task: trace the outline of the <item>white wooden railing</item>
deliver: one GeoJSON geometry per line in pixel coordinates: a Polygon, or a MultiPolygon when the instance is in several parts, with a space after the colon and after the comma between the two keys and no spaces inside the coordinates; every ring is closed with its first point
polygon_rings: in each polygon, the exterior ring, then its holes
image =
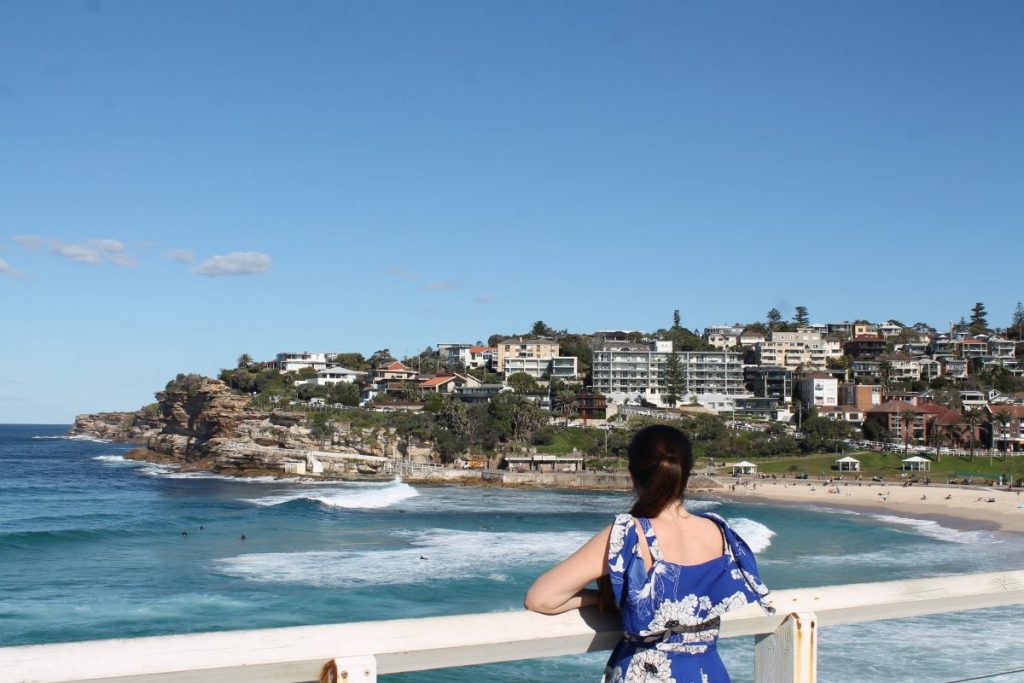
{"type": "MultiPolygon", "coordinates": [[[[616,620],[590,609],[549,616],[520,611],[498,613],[110,640],[0,648],[0,683],[58,683],[93,681],[108,683],[212,683],[221,682],[298,683],[316,680],[325,664],[335,664],[339,683],[376,680],[376,675],[583,653],[611,648],[620,638],[616,620]]],[[[765,616],[757,606],[749,605],[723,617],[721,637],[755,636],[755,678],[758,683],[814,683],[817,675],[817,631],[819,627],[1012,605],[1024,605],[1024,570],[914,580],[830,586],[779,591],[772,596],[777,614],[765,616]]]]}

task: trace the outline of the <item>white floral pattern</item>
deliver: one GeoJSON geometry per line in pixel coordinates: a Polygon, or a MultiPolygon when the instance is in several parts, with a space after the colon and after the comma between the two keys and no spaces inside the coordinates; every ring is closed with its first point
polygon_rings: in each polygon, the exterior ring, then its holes
{"type": "Polygon", "coordinates": [[[657,649],[644,649],[634,654],[629,663],[624,679],[625,683],[676,683],[676,679],[673,677],[671,664],[667,655],[657,649]]]}
{"type": "Polygon", "coordinates": [[[674,564],[663,559],[650,520],[623,515],[616,516],[609,543],[608,565],[610,582],[621,610],[625,636],[612,654],[602,680],[606,683],[631,683],[635,681],[652,683],[725,681],[729,679],[716,650],[721,615],[738,606],[761,599],[768,593],[758,574],[753,553],[719,516],[701,514],[719,524],[727,549],[719,560],[692,567],[674,564]],[[647,569],[640,552],[640,532],[650,549],[653,565],[647,569]]]}

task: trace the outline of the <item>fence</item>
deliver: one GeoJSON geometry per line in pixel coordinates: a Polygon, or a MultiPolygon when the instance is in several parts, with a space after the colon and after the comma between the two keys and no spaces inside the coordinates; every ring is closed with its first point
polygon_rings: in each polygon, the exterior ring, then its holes
{"type": "MultiPolygon", "coordinates": [[[[344,683],[377,681],[377,675],[583,653],[611,648],[621,637],[616,619],[590,609],[549,616],[524,611],[398,620],[13,647],[0,649],[0,683],[87,683],[214,683],[245,680],[263,683],[293,683],[317,680],[322,665],[333,660],[344,683]]],[[[1024,570],[901,581],[831,586],[780,591],[774,594],[775,615],[765,615],[753,604],[726,615],[722,620],[721,637],[754,636],[755,682],[760,683],[814,683],[817,679],[818,628],[838,625],[1024,604],[1024,570]]],[[[959,678],[975,672],[954,671],[949,677],[959,678]]],[[[887,643],[878,643],[880,655],[887,643]]]]}

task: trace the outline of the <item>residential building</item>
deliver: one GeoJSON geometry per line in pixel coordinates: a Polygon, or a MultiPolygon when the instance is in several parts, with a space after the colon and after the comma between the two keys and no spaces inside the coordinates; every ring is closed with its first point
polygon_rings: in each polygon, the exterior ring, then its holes
{"type": "Polygon", "coordinates": [[[954,379],[965,379],[969,376],[968,365],[968,361],[948,356],[936,356],[935,359],[940,363],[941,367],[942,375],[954,379]]]}
{"type": "Polygon", "coordinates": [[[963,359],[978,358],[986,356],[989,348],[987,339],[968,337],[961,340],[957,343],[958,353],[959,357],[963,359]]]}
{"type": "Polygon", "coordinates": [[[879,336],[879,326],[871,323],[855,323],[853,326],[853,331],[852,336],[855,337],[879,336]]]}
{"type": "Polygon", "coordinates": [[[934,432],[945,425],[962,423],[962,416],[958,413],[938,404],[925,402],[916,405],[905,401],[889,400],[865,412],[865,420],[874,422],[887,431],[898,441],[903,441],[904,429],[903,416],[908,413],[913,415],[913,421],[907,434],[906,443],[912,443],[916,441],[929,443],[934,432]]]}
{"type": "Polygon", "coordinates": [[[739,340],[739,346],[751,348],[756,347],[762,344],[766,341],[765,335],[755,329],[746,328],[741,334],[739,340]]]}
{"type": "Polygon", "coordinates": [[[734,402],[734,412],[736,418],[758,418],[772,420],[779,420],[781,413],[787,420],[790,415],[788,409],[781,404],[776,397],[735,397],[734,402]]]}
{"type": "Polygon", "coordinates": [[[276,369],[282,372],[292,372],[305,369],[320,370],[325,369],[328,365],[328,354],[315,352],[285,352],[276,354],[275,360],[273,364],[276,369]]]}
{"type": "Polygon", "coordinates": [[[496,395],[505,391],[512,391],[512,389],[502,384],[481,384],[477,386],[464,385],[458,388],[457,393],[462,400],[467,403],[487,403],[496,395]]]}
{"type": "Polygon", "coordinates": [[[367,373],[350,370],[339,366],[335,366],[318,371],[315,377],[296,383],[301,384],[320,386],[327,386],[342,383],[354,383],[366,375],[367,373]]]}
{"type": "Polygon", "coordinates": [[[905,327],[892,320],[890,320],[878,325],[878,331],[881,336],[886,339],[898,336],[904,331],[905,327]]]}
{"type": "Polygon", "coordinates": [[[803,328],[794,332],[772,332],[770,341],[765,342],[759,346],[759,363],[763,365],[773,365],[796,369],[803,367],[824,371],[829,358],[838,358],[842,356],[842,349],[839,340],[824,337],[818,332],[803,328]]]}
{"type": "Polygon", "coordinates": [[[787,404],[792,401],[793,389],[793,373],[791,369],[778,366],[753,365],[744,367],[744,383],[747,389],[753,393],[755,397],[773,397],[783,404],[787,404]]]}
{"type": "Polygon", "coordinates": [[[548,358],[516,357],[507,357],[504,362],[504,376],[507,378],[514,374],[525,373],[538,380],[559,379],[565,381],[572,381],[577,379],[577,358],[572,356],[555,356],[548,358]]]}
{"type": "Polygon", "coordinates": [[[843,346],[845,354],[858,358],[869,359],[876,358],[886,352],[886,342],[881,336],[857,336],[846,342],[843,346]]]}
{"type": "Polygon", "coordinates": [[[837,421],[843,421],[855,426],[859,426],[863,423],[866,414],[864,410],[852,405],[841,405],[837,406],[825,406],[817,409],[818,416],[837,421]]]}
{"type": "Polygon", "coordinates": [[[718,349],[731,349],[740,345],[740,339],[745,329],[735,325],[718,325],[709,327],[704,330],[703,337],[710,345],[718,349]]]}
{"type": "Polygon", "coordinates": [[[903,354],[886,354],[878,357],[880,364],[889,363],[889,380],[897,382],[910,381],[916,381],[920,379],[921,375],[921,368],[917,358],[903,354]]]}
{"type": "Polygon", "coordinates": [[[1003,450],[1017,452],[1024,450],[1024,405],[1016,405],[1008,404],[993,407],[992,421],[993,447],[1003,450]],[[1000,417],[1004,411],[1010,419],[1008,423],[1003,424],[1000,417]]]}
{"type": "MultiPolygon", "coordinates": [[[[666,362],[672,351],[672,343],[668,341],[657,341],[644,344],[608,343],[595,350],[592,363],[594,390],[606,396],[609,400],[621,403],[628,401],[644,401],[663,406],[666,387],[664,375],[666,362]]],[[[723,397],[747,395],[743,383],[743,367],[740,353],[725,351],[703,351],[699,352],[681,352],[677,354],[682,370],[684,385],[680,403],[685,403],[695,398],[698,402],[719,407],[729,401],[723,397]]]]}
{"type": "Polygon", "coordinates": [[[851,374],[856,379],[870,379],[880,377],[880,362],[876,360],[854,360],[851,364],[851,374]]]}
{"type": "Polygon", "coordinates": [[[838,402],[840,406],[852,406],[863,412],[882,403],[882,386],[875,384],[863,384],[843,383],[838,386],[838,402]]]}
{"type": "Polygon", "coordinates": [[[931,338],[929,350],[934,356],[945,355],[956,357],[959,352],[957,340],[953,339],[947,334],[944,333],[931,338]]]}
{"type": "Polygon", "coordinates": [[[507,339],[497,344],[497,355],[496,372],[507,376],[512,373],[506,372],[506,365],[509,359],[528,359],[548,361],[559,355],[559,345],[556,341],[544,338],[531,338],[520,337],[507,339]]]}
{"type": "Polygon", "coordinates": [[[934,359],[923,356],[919,356],[918,361],[920,368],[920,378],[926,381],[930,381],[939,377],[942,375],[942,364],[934,359]]]}
{"type": "Polygon", "coordinates": [[[591,392],[580,392],[577,396],[576,412],[578,417],[584,420],[605,419],[607,407],[607,400],[603,395],[591,392]]]}
{"type": "Polygon", "coordinates": [[[797,383],[797,393],[803,403],[811,407],[834,407],[838,405],[838,380],[825,373],[816,372],[806,376],[797,383]]]}
{"type": "Polygon", "coordinates": [[[449,372],[447,373],[441,373],[435,376],[419,382],[418,386],[423,392],[442,393],[455,393],[463,387],[479,387],[482,383],[474,377],[458,373],[449,372]]]}
{"type": "Polygon", "coordinates": [[[996,359],[1015,360],[1016,348],[1018,342],[997,336],[992,336],[987,339],[987,351],[988,355],[996,359]]]}
{"type": "Polygon", "coordinates": [[[418,381],[418,376],[416,372],[400,361],[396,360],[385,366],[376,368],[371,371],[370,379],[374,383],[386,382],[391,383],[397,382],[397,383],[418,381]]]}

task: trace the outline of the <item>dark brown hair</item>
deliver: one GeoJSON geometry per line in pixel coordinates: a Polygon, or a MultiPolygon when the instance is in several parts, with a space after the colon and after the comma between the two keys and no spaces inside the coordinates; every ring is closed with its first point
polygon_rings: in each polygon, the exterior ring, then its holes
{"type": "Polygon", "coordinates": [[[693,457],[690,442],[682,431],[667,425],[651,425],[640,430],[635,434],[628,449],[628,467],[633,483],[633,488],[636,499],[629,513],[635,517],[655,517],[670,504],[681,500],[693,467],[693,457]]]}
{"type": "MultiPolygon", "coordinates": [[[[652,425],[641,429],[634,436],[628,449],[628,466],[636,499],[629,512],[634,517],[655,517],[670,504],[681,500],[693,467],[692,447],[687,437],[679,429],[666,425],[652,425]]],[[[598,604],[601,612],[613,612],[618,610],[608,575],[604,575],[598,580],[599,600],[598,604]]]]}

